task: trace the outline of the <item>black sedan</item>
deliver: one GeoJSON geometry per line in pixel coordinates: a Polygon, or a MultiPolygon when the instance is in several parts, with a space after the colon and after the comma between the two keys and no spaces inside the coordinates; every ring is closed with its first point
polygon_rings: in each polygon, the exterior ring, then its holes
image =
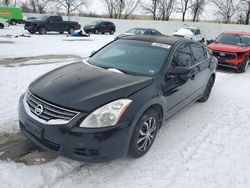
{"type": "Polygon", "coordinates": [[[22,95],[19,101],[19,120],[22,133],[32,141],[41,147],[58,153],[63,156],[81,161],[100,162],[114,159],[128,154],[136,158],[143,156],[151,147],[161,126],[165,124],[166,120],[185,107],[196,101],[203,102],[208,100],[215,80],[217,60],[209,54],[208,50],[198,42],[179,38],[143,36],[130,36],[112,42],[93,54],[87,59],[58,68],[36,79],[29,87],[28,91],[22,95]]]}
{"type": "Polygon", "coordinates": [[[122,38],[127,36],[136,35],[150,35],[159,36],[163,36],[163,34],[156,30],[151,28],[133,28],[129,30],[122,34],[117,36],[116,39],[122,38]]]}

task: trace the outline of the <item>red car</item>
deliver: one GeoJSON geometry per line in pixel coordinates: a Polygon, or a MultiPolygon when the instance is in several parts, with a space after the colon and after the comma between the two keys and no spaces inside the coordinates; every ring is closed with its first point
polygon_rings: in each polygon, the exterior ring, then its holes
{"type": "Polygon", "coordinates": [[[240,32],[224,32],[212,43],[207,47],[212,51],[212,52],[214,56],[218,59],[218,65],[235,68],[234,69],[238,72],[244,72],[247,70],[250,59],[250,33],[240,32]]]}

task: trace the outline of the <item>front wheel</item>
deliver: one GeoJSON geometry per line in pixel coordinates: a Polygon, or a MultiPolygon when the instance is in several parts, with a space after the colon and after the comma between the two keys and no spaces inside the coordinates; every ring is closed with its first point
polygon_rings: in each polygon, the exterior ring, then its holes
{"type": "Polygon", "coordinates": [[[94,34],[99,34],[99,30],[97,28],[94,32],[94,34]]]}
{"type": "Polygon", "coordinates": [[[129,155],[135,158],[138,158],[146,154],[151,147],[156,137],[159,127],[159,114],[153,109],[149,109],[142,115],[135,128],[130,144],[129,155]]]}
{"type": "Polygon", "coordinates": [[[249,57],[246,57],[243,62],[243,64],[242,62],[236,70],[239,74],[240,73],[246,72],[246,71],[248,67],[250,59],[249,61],[249,57]]]}
{"type": "Polygon", "coordinates": [[[34,34],[36,33],[36,30],[34,29],[29,29],[29,31],[28,29],[29,33],[34,34]]]}
{"type": "Polygon", "coordinates": [[[212,76],[210,77],[205,90],[202,97],[197,101],[200,102],[206,102],[208,99],[211,93],[212,89],[212,88],[214,84],[215,79],[214,76],[212,76]]]}
{"type": "Polygon", "coordinates": [[[113,35],[114,34],[114,30],[111,30],[110,33],[110,35],[113,35]]]}
{"type": "Polygon", "coordinates": [[[4,29],[4,25],[0,23],[0,29],[4,29]]]}
{"type": "Polygon", "coordinates": [[[68,30],[68,34],[73,34],[75,31],[76,30],[72,27],[71,26],[68,30]]]}
{"type": "Polygon", "coordinates": [[[39,30],[38,30],[40,35],[44,35],[47,34],[47,29],[44,27],[40,27],[39,30]]]}

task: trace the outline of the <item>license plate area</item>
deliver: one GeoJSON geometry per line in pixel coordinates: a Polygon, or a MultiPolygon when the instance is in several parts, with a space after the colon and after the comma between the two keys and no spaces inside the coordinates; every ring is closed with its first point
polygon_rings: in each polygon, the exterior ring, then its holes
{"type": "Polygon", "coordinates": [[[38,137],[40,139],[44,138],[43,137],[43,128],[38,125],[27,123],[25,125],[26,130],[32,134],[36,137],[38,137]]]}

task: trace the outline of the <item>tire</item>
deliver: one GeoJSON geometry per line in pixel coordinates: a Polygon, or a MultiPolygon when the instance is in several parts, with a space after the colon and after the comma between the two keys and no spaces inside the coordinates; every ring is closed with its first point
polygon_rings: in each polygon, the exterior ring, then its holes
{"type": "Polygon", "coordinates": [[[75,29],[73,27],[69,27],[68,32],[68,34],[71,34],[75,32],[75,29]]]}
{"type": "Polygon", "coordinates": [[[34,34],[36,33],[36,30],[32,29],[27,31],[29,31],[29,33],[34,34]]]}
{"type": "Polygon", "coordinates": [[[94,34],[99,34],[99,30],[97,28],[94,32],[94,34]]]}
{"type": "Polygon", "coordinates": [[[59,32],[59,34],[64,34],[64,32],[59,32]]]}
{"type": "Polygon", "coordinates": [[[111,30],[110,33],[110,35],[113,35],[114,34],[114,30],[111,30]]]}
{"type": "Polygon", "coordinates": [[[4,29],[4,25],[0,23],[0,29],[4,29]]]}
{"type": "Polygon", "coordinates": [[[10,24],[12,25],[16,25],[18,23],[14,20],[11,20],[10,24]]]}
{"type": "Polygon", "coordinates": [[[105,34],[105,32],[102,32],[102,34],[105,34]]]}
{"type": "Polygon", "coordinates": [[[132,138],[130,143],[129,154],[130,156],[134,158],[138,158],[144,155],[148,152],[152,145],[156,137],[159,127],[159,114],[153,109],[148,109],[141,117],[138,122],[133,133],[132,138]]]}
{"type": "Polygon", "coordinates": [[[211,93],[213,85],[214,85],[215,77],[213,76],[211,76],[208,81],[207,86],[206,84],[206,88],[204,92],[202,97],[197,101],[199,102],[206,102],[208,99],[211,93]]]}
{"type": "Polygon", "coordinates": [[[40,35],[44,35],[47,34],[47,29],[44,27],[40,27],[39,30],[38,30],[40,35]]]}
{"type": "Polygon", "coordinates": [[[246,72],[247,68],[248,68],[249,62],[249,60],[250,62],[249,57],[246,57],[243,62],[243,63],[240,64],[236,70],[236,72],[241,73],[246,72]]]}

